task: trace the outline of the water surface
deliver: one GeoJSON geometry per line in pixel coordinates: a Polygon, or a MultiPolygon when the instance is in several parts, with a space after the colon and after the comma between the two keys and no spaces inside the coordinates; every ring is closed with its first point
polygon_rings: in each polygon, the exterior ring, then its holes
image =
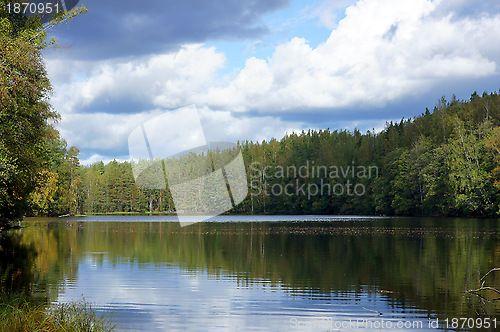
{"type": "MultiPolygon", "coordinates": [[[[35,287],[38,293],[55,303],[83,299],[95,303],[98,309],[110,313],[121,329],[145,331],[178,330],[220,331],[227,330],[269,331],[284,330],[383,330],[405,326],[417,330],[434,330],[436,319],[440,321],[439,328],[445,329],[444,320],[456,317],[498,316],[500,308],[492,304],[480,302],[478,297],[466,294],[465,290],[475,288],[480,277],[491,268],[500,266],[499,219],[399,218],[328,216],[219,216],[208,222],[181,227],[172,216],[101,216],[90,217],[27,220],[22,231],[24,242],[32,244],[39,253],[35,260],[35,287]]],[[[487,282],[499,285],[500,276],[492,275],[487,282]]]]}

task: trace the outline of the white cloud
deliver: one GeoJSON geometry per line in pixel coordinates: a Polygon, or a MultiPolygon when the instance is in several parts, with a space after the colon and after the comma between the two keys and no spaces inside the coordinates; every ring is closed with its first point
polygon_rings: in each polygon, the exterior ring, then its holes
{"type": "Polygon", "coordinates": [[[279,139],[288,133],[297,132],[307,127],[304,122],[296,121],[285,121],[273,116],[259,116],[255,117],[241,116],[235,117],[233,113],[229,111],[214,110],[207,107],[203,107],[198,109],[207,140],[208,141],[225,141],[232,142],[248,140],[257,141],[268,140],[274,137],[279,139]]]}
{"type": "Polygon", "coordinates": [[[252,58],[248,60],[245,67],[227,87],[214,87],[197,99],[209,104],[241,111],[249,109],[264,111],[273,111],[310,108],[334,108],[372,105],[379,106],[402,97],[427,91],[444,79],[462,79],[482,77],[496,74],[500,48],[491,42],[500,38],[500,15],[490,16],[455,18],[450,15],[438,17],[431,15],[438,5],[434,2],[423,0],[402,1],[394,0],[362,0],[346,9],[346,16],[331,34],[327,41],[314,49],[309,46],[305,39],[297,38],[278,46],[270,59],[266,60],[252,58]]]}
{"type": "MultiPolygon", "coordinates": [[[[90,150],[95,152],[104,151],[115,151],[115,155],[119,147],[123,150],[126,146],[127,138],[131,131],[139,124],[159,114],[158,110],[134,114],[117,114],[101,113],[83,114],[79,113],[69,114],[65,114],[58,126],[61,136],[65,138],[69,145],[75,145],[82,151],[90,150]]],[[[122,151],[122,154],[127,154],[127,151],[122,151]]],[[[89,158],[91,162],[94,160],[89,158]]]]}
{"type": "MultiPolygon", "coordinates": [[[[105,113],[83,114],[66,114],[58,126],[62,136],[66,139],[69,145],[75,145],[82,151],[95,151],[91,156],[85,155],[82,164],[90,164],[100,160],[109,161],[115,159],[123,161],[129,159],[127,143],[129,135],[138,125],[155,118],[170,111],[166,109],[156,109],[151,111],[135,114],[113,114],[105,113]],[[105,154],[110,151],[114,152],[112,156],[105,154]]],[[[278,118],[270,116],[249,117],[245,116],[236,117],[229,111],[214,110],[207,107],[203,107],[198,109],[205,136],[207,142],[223,141],[234,142],[247,140],[260,141],[274,137],[281,138],[287,133],[298,132],[306,127],[303,123],[282,121],[278,118]]],[[[175,145],[169,148],[178,152],[190,148],[194,148],[198,146],[179,147],[177,142],[171,142],[175,145]]]]}
{"type": "MultiPolygon", "coordinates": [[[[83,107],[92,108],[93,104],[103,104],[111,102],[134,101],[139,101],[147,104],[173,108],[188,104],[192,93],[205,89],[207,84],[213,83],[213,75],[226,62],[223,54],[217,53],[213,47],[204,47],[200,44],[186,45],[177,52],[143,57],[138,59],[91,62],[70,62],[58,60],[48,61],[48,69],[54,84],[56,93],[52,99],[52,103],[61,114],[72,113],[83,107]],[[68,73],[72,73],[72,77],[68,77],[68,73]]],[[[100,112],[98,108],[93,112],[100,112]]]]}
{"type": "Polygon", "coordinates": [[[330,109],[363,106],[380,106],[406,96],[420,94],[428,91],[444,80],[479,78],[497,74],[497,63],[500,59],[500,49],[493,41],[500,39],[500,14],[458,18],[453,15],[434,15],[440,6],[449,5],[449,1],[411,0],[362,0],[346,9],[346,16],[323,44],[313,49],[303,38],[296,38],[277,46],[270,59],[249,58],[240,73],[222,77],[220,72],[225,62],[225,56],[214,48],[201,45],[185,45],[179,52],[144,57],[140,59],[93,63],[75,63],[74,70],[55,62],[48,65],[55,78],[56,92],[52,102],[63,115],[82,108],[100,107],[123,101],[135,101],[155,107],[176,108],[191,104],[202,105],[233,111],[255,110],[264,113],[285,110],[303,111],[310,108],[330,109]],[[66,72],[74,72],[72,81],[59,81],[62,72],[66,72]]]}
{"type": "MultiPolygon", "coordinates": [[[[264,59],[254,57],[247,59],[243,70],[224,75],[225,54],[201,44],[186,45],[176,52],[165,54],[155,54],[136,58],[90,62],[53,59],[48,61],[48,70],[56,92],[51,101],[63,119],[59,127],[70,145],[76,145],[83,151],[92,151],[105,158],[106,151],[125,151],[128,133],[138,124],[166,110],[194,104],[199,108],[208,141],[260,140],[276,137],[311,126],[306,116],[310,112],[338,112],[356,108],[378,108],[406,97],[424,94],[448,82],[497,76],[500,48],[495,41],[500,39],[500,14],[494,11],[475,15],[462,15],[473,3],[469,0],[361,0],[345,9],[345,18],[338,23],[327,40],[315,48],[311,47],[305,39],[299,38],[277,45],[271,57],[264,59]],[[300,114],[298,121],[284,121],[278,115],[281,111],[300,114]],[[253,111],[251,116],[244,112],[253,111]]],[[[337,3],[327,0],[320,6],[325,16],[318,19],[326,25],[342,6],[348,5],[348,0],[337,3]]],[[[363,121],[356,123],[345,117],[341,127],[372,127],[363,121]]],[[[89,162],[99,158],[87,155],[89,162]]]]}

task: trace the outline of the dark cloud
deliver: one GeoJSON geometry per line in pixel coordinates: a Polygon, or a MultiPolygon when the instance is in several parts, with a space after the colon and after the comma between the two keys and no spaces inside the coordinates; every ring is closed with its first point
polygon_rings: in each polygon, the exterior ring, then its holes
{"type": "Polygon", "coordinates": [[[253,37],[266,33],[267,29],[260,20],[263,14],[279,9],[287,5],[291,0],[255,0],[245,1],[223,0],[214,1],[200,0],[182,0],[178,1],[162,0],[136,1],[126,0],[121,1],[83,0],[79,2],[88,9],[87,15],[77,18],[70,22],[69,29],[64,25],[57,27],[53,33],[60,43],[70,49],[72,57],[80,59],[97,59],[123,57],[155,53],[178,48],[180,44],[203,42],[209,39],[241,39],[253,37]]]}
{"type": "Polygon", "coordinates": [[[492,14],[500,12],[500,1],[496,0],[447,0],[440,3],[435,12],[434,15],[445,16],[452,13],[452,19],[458,19],[466,17],[475,17],[492,14]]]}

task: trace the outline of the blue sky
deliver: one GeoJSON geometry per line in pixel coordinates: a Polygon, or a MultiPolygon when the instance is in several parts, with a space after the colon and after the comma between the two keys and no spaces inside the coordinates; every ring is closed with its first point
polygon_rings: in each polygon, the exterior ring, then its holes
{"type": "Polygon", "coordinates": [[[63,49],[45,51],[48,72],[54,87],[51,103],[63,118],[57,126],[68,143],[80,148],[82,164],[99,160],[128,159],[127,137],[140,123],[167,111],[194,104],[198,109],[208,141],[230,141],[281,138],[284,134],[305,129],[382,129],[386,121],[412,117],[433,108],[440,96],[468,99],[473,92],[496,91],[500,90],[500,3],[496,0],[361,0],[318,0],[314,1],[258,0],[244,2],[229,0],[210,1],[200,0],[171,1],[151,0],[145,4],[135,1],[114,1],[82,0],[89,13],[52,30],[50,34],[58,39],[63,49]]]}

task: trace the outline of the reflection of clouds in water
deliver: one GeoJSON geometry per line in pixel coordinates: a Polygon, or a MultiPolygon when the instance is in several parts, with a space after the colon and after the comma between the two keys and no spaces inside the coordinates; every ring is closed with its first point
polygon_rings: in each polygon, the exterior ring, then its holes
{"type": "Polygon", "coordinates": [[[417,319],[422,320],[426,328],[426,318],[423,314],[411,313],[411,309],[397,309],[390,307],[384,296],[374,293],[317,294],[310,291],[295,290],[260,279],[248,283],[233,276],[219,274],[208,275],[206,271],[183,269],[175,265],[141,264],[134,262],[110,262],[106,258],[96,267],[95,261],[87,257],[79,264],[79,277],[74,287],[68,288],[59,296],[59,303],[81,298],[83,293],[86,300],[95,304],[106,312],[112,311],[113,320],[119,323],[121,328],[128,330],[150,331],[155,330],[208,330],[212,331],[237,330],[290,330],[290,318],[295,317],[302,320],[333,319],[333,321],[370,318],[374,312],[366,311],[363,307],[383,312],[385,320],[417,319]]]}

